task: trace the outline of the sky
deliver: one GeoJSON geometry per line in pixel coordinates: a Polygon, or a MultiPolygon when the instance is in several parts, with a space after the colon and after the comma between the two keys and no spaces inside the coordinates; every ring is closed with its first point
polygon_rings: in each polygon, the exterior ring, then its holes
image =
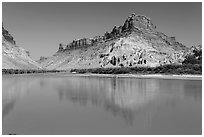
{"type": "Polygon", "coordinates": [[[160,2],[111,2],[113,3],[107,2],[106,3],[98,2],[92,3],[88,2],[84,3],[80,2],[72,3],[68,2],[64,3],[57,3],[53,2],[47,3],[43,3],[39,2],[33,3],[17,2],[19,3],[9,2],[2,2],[2,21],[5,27],[14,38],[17,44],[30,52],[31,56],[34,60],[38,60],[42,56],[46,57],[51,56],[57,51],[60,43],[67,44],[71,42],[75,39],[86,38],[90,38],[99,35],[103,35],[106,31],[110,32],[115,25],[123,25],[127,17],[133,13],[137,15],[144,15],[150,18],[153,24],[157,27],[157,31],[162,32],[168,36],[175,36],[177,41],[189,47],[202,44],[202,2],[188,2],[184,3],[172,2],[171,3],[167,2],[162,3],[160,2]]]}

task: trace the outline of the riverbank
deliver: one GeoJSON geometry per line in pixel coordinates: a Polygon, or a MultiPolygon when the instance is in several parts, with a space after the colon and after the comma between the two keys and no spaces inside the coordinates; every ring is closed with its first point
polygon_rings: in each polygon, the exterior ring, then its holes
{"type": "Polygon", "coordinates": [[[65,72],[65,70],[47,70],[37,69],[39,70],[31,69],[28,70],[24,69],[2,69],[2,74],[27,74],[42,73],[54,73],[65,72]]]}
{"type": "Polygon", "coordinates": [[[72,76],[89,77],[101,77],[118,78],[135,78],[140,79],[138,78],[145,79],[143,78],[150,79],[172,79],[189,80],[202,80],[202,75],[173,75],[157,74],[95,74],[91,73],[77,74],[64,73],[62,72],[63,73],[58,73],[59,75],[66,76],[72,76]]]}
{"type": "MultiPolygon", "coordinates": [[[[18,76],[21,75],[19,76],[27,75],[27,76],[31,75],[48,76],[54,76],[71,77],[99,77],[116,78],[128,78],[147,79],[172,79],[188,80],[202,80],[202,75],[191,75],[187,74],[185,75],[181,75],[159,74],[102,74],[86,73],[82,74],[76,73],[60,72],[56,73],[29,73],[31,74],[26,73],[22,74],[18,74],[18,76]]],[[[12,74],[15,75],[17,74],[12,74]]],[[[13,75],[8,75],[11,76],[13,75]]]]}

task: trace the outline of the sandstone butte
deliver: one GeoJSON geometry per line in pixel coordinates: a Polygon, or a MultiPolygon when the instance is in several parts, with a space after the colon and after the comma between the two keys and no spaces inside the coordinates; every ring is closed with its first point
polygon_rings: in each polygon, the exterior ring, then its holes
{"type": "Polygon", "coordinates": [[[190,49],[182,44],[176,41],[176,37],[169,37],[163,33],[156,30],[156,26],[151,22],[150,18],[142,15],[137,15],[133,14],[127,18],[122,26],[114,26],[111,32],[107,32],[102,36],[96,36],[92,38],[84,38],[73,41],[67,44],[59,44],[59,48],[57,52],[52,56],[48,57],[41,57],[41,59],[37,61],[43,68],[50,69],[66,70],[70,69],[79,68],[91,68],[124,67],[128,67],[143,66],[153,67],[161,65],[170,64],[181,64],[184,58],[190,49]]]}

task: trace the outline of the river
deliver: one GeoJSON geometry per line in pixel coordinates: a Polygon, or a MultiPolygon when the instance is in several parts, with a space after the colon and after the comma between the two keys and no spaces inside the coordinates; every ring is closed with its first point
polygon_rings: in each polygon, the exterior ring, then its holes
{"type": "Polygon", "coordinates": [[[173,135],[184,134],[182,135],[202,134],[202,80],[178,80],[156,79],[119,78],[97,77],[84,77],[71,75],[67,76],[60,74],[34,74],[32,75],[3,75],[2,82],[2,130],[3,134],[7,134],[48,135],[55,135],[66,134],[71,135],[75,134],[79,135],[83,134],[108,135],[127,135],[131,134],[140,135],[153,135],[158,134],[173,135]]]}

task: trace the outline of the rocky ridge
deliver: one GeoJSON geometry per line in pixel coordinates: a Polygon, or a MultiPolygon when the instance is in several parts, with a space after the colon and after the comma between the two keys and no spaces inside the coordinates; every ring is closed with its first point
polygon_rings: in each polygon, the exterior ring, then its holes
{"type": "Polygon", "coordinates": [[[27,51],[21,47],[17,46],[16,43],[16,42],[11,34],[2,26],[2,69],[39,69],[41,68],[39,64],[31,59],[29,51],[27,51]]]}
{"type": "Polygon", "coordinates": [[[170,64],[174,63],[179,64],[183,61],[186,54],[189,49],[181,43],[177,42],[175,37],[169,37],[163,33],[156,31],[156,26],[151,22],[150,18],[142,15],[137,15],[133,14],[127,18],[122,26],[114,26],[111,32],[107,32],[102,36],[97,36],[93,38],[85,38],[74,40],[70,43],[66,45],[60,43],[58,52],[52,56],[47,58],[40,62],[43,67],[49,69],[60,69],[83,68],[87,68],[110,67],[119,67],[142,66],[147,66],[152,67],[166,64],[170,64]]]}

